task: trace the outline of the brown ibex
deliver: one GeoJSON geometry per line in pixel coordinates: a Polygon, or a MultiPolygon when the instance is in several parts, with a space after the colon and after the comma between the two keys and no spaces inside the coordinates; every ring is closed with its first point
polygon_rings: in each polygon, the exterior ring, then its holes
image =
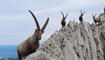
{"type": "Polygon", "coordinates": [[[39,48],[39,40],[41,40],[41,37],[44,32],[44,30],[47,25],[49,21],[49,16],[47,19],[45,23],[42,28],[41,30],[40,27],[36,17],[35,16],[30,10],[28,10],[32,15],[35,21],[37,28],[32,36],[30,36],[27,40],[23,41],[24,42],[20,44],[17,50],[18,54],[19,60],[21,60],[25,58],[27,58],[25,57],[32,53],[37,51],[35,50],[39,48]]]}
{"type": "Polygon", "coordinates": [[[96,25],[98,22],[98,25],[100,21],[101,23],[101,21],[100,17],[96,17],[96,13],[95,15],[92,14],[93,19],[96,25]]]}
{"type": "Polygon", "coordinates": [[[104,8],[104,15],[105,13],[105,6],[104,8]]]}
{"type": "Polygon", "coordinates": [[[62,17],[63,15],[61,22],[62,27],[64,27],[66,25],[66,21],[65,20],[68,15],[68,12],[65,17],[62,11],[61,10],[62,17]]]}
{"type": "Polygon", "coordinates": [[[82,12],[82,10],[80,10],[81,14],[79,17],[79,21],[82,22],[83,22],[83,16],[86,12],[87,11],[82,12]]]}

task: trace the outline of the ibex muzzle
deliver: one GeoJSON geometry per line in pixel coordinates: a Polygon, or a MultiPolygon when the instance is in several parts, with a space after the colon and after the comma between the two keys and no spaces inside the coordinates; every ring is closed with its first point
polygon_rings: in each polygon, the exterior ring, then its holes
{"type": "Polygon", "coordinates": [[[39,40],[41,40],[41,37],[44,32],[44,30],[47,25],[49,21],[49,19],[48,17],[45,23],[42,28],[41,30],[38,22],[37,19],[33,13],[29,10],[29,11],[32,15],[35,21],[37,28],[32,36],[30,36],[27,40],[23,41],[24,42],[20,44],[17,50],[18,54],[19,60],[21,60],[25,58],[27,58],[25,57],[32,53],[37,51],[35,50],[39,48],[39,40]]]}
{"type": "Polygon", "coordinates": [[[63,17],[61,21],[61,24],[63,28],[66,24],[66,21],[65,20],[68,15],[68,12],[65,17],[62,11],[61,12],[61,13],[63,17]]]}

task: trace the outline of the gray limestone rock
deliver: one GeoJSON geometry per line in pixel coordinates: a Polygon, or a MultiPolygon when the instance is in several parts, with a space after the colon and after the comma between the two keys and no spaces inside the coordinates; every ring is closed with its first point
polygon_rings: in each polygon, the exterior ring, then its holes
{"type": "Polygon", "coordinates": [[[105,48],[105,22],[101,23],[101,25],[89,24],[91,23],[85,22],[78,23],[76,22],[70,21],[65,27],[60,29],[60,30],[55,32],[55,33],[51,35],[49,39],[43,43],[41,47],[37,50],[38,51],[28,56],[25,60],[104,60],[105,48]]]}

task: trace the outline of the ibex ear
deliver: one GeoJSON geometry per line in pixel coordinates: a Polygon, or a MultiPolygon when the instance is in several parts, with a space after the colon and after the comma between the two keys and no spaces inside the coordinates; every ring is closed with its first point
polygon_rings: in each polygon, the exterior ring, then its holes
{"type": "Polygon", "coordinates": [[[48,17],[45,23],[42,28],[42,30],[43,32],[46,27],[49,21],[49,17],[48,17]]]}
{"type": "Polygon", "coordinates": [[[29,9],[28,11],[30,12],[34,19],[38,30],[40,30],[40,27],[36,17],[35,16],[29,9]]]}

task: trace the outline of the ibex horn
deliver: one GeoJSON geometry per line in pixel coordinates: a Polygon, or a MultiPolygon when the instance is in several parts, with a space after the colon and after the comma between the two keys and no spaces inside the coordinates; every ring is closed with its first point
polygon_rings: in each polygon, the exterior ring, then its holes
{"type": "Polygon", "coordinates": [[[42,28],[43,32],[46,27],[49,21],[49,17],[48,17],[45,23],[42,28]]]}
{"type": "Polygon", "coordinates": [[[37,28],[40,29],[40,27],[36,17],[35,16],[29,9],[28,11],[30,12],[34,19],[36,23],[37,28]]]}
{"type": "Polygon", "coordinates": [[[68,15],[68,12],[65,17],[65,19],[68,15]]]}
{"type": "Polygon", "coordinates": [[[61,12],[61,13],[63,17],[64,21],[68,15],[68,12],[65,17],[62,11],[61,12]]]}
{"type": "Polygon", "coordinates": [[[61,12],[61,13],[64,19],[64,15],[62,11],[61,12]]]}

